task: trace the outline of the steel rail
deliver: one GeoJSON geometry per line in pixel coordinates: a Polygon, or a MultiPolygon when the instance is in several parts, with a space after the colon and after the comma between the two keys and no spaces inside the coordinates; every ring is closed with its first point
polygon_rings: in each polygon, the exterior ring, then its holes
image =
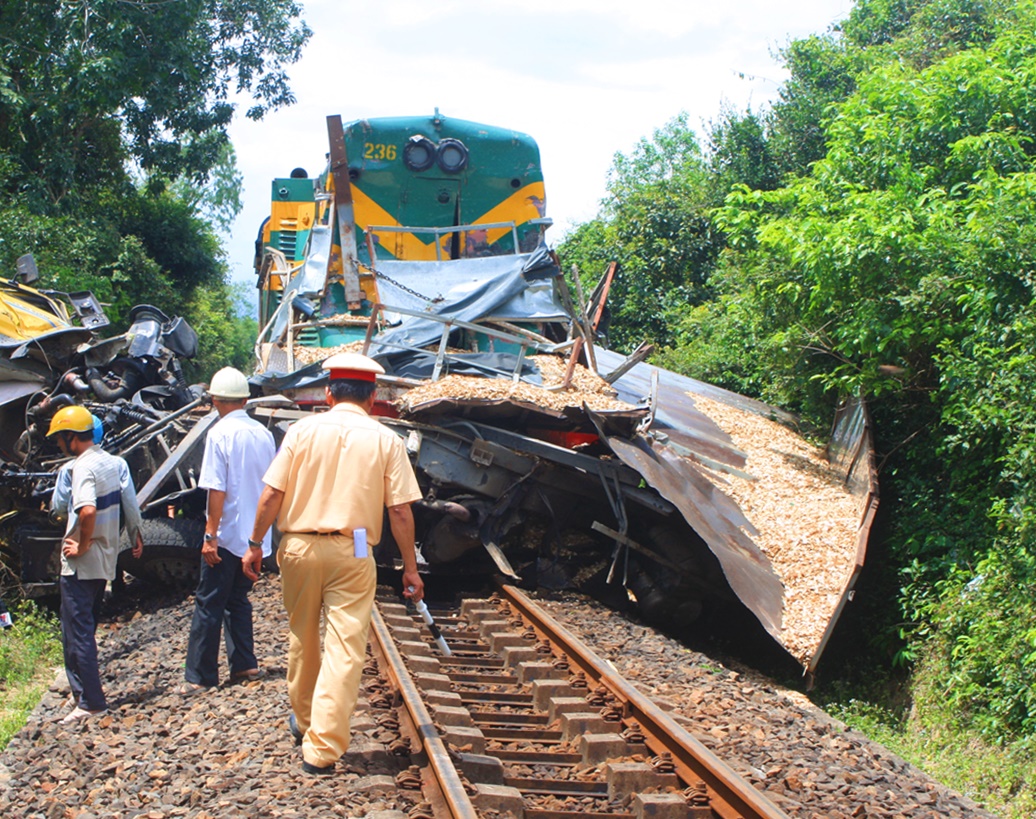
{"type": "Polygon", "coordinates": [[[386,673],[391,684],[401,694],[403,703],[416,730],[419,735],[437,786],[452,819],[478,819],[479,815],[465,790],[459,775],[424,703],[419,690],[410,675],[376,604],[371,617],[371,632],[387,664],[386,673]]]}
{"type": "Polygon", "coordinates": [[[501,584],[502,596],[525,617],[541,635],[565,652],[569,661],[590,679],[604,686],[624,702],[630,718],[638,722],[645,735],[647,745],[654,753],[669,752],[679,776],[690,785],[700,779],[707,786],[712,802],[711,809],[725,819],[788,819],[787,815],[680,725],[664,711],[612,670],[586,645],[561,625],[516,587],[501,584]]]}

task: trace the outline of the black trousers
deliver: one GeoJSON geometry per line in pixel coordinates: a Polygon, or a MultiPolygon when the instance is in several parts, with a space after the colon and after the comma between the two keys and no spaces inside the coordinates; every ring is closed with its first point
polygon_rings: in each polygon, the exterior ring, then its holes
{"type": "Polygon", "coordinates": [[[188,645],[185,677],[188,682],[209,687],[219,685],[219,648],[221,629],[225,639],[227,659],[231,675],[257,668],[257,662],[254,652],[252,608],[248,595],[254,583],[243,574],[241,558],[220,547],[217,552],[222,561],[212,568],[201,558],[201,569],[188,645]]]}
{"type": "Polygon", "coordinates": [[[65,669],[72,692],[78,707],[91,711],[106,710],[107,704],[100,680],[96,639],[96,629],[106,584],[105,579],[81,580],[74,574],[69,576],[61,575],[59,584],[61,594],[60,617],[65,669]]]}

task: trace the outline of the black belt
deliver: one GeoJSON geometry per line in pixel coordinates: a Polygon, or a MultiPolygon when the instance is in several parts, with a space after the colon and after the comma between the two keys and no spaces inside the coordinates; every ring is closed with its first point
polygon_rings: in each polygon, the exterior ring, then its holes
{"type": "Polygon", "coordinates": [[[333,536],[344,536],[351,537],[353,532],[337,531],[324,532],[314,531],[301,531],[299,532],[285,532],[281,534],[290,535],[295,534],[304,535],[333,536]]]}

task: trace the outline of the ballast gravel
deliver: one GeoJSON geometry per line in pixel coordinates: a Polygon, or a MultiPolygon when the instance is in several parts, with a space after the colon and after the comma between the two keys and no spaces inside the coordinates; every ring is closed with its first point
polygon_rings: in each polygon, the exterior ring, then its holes
{"type": "MultiPolygon", "coordinates": [[[[365,672],[360,704],[353,720],[353,743],[330,777],[304,775],[300,754],[289,732],[285,676],[287,632],[277,576],[265,576],[253,592],[257,655],[267,675],[259,681],[231,684],[191,697],[179,695],[193,600],[154,599],[108,617],[100,632],[101,675],[110,701],[110,714],[68,726],[59,721],[71,708],[63,670],[22,729],[0,756],[0,816],[88,819],[92,817],[350,817],[374,819],[414,819],[430,815],[413,783],[410,757],[394,755],[407,742],[400,737],[378,678],[365,672]]],[[[540,604],[756,787],[765,792],[795,819],[993,817],[975,804],[817,709],[804,697],[746,669],[734,670],[579,594],[552,594],[540,604]]]]}
{"type": "Polygon", "coordinates": [[[0,755],[0,817],[44,817],[48,819],[89,819],[93,817],[198,817],[368,817],[372,819],[402,819],[422,801],[421,791],[397,787],[395,778],[411,764],[408,757],[396,757],[387,749],[400,736],[370,703],[371,676],[365,675],[361,701],[353,719],[353,742],[332,776],[312,776],[302,773],[300,752],[289,732],[286,672],[287,625],[277,576],[264,576],[253,591],[256,654],[267,675],[259,681],[229,684],[189,697],[179,694],[194,598],[170,604],[170,600],[142,601],[139,609],[110,617],[99,631],[102,680],[109,702],[109,714],[65,726],[59,720],[72,708],[63,668],[27,723],[0,755]]]}
{"type": "Polygon", "coordinates": [[[582,595],[564,593],[537,602],[638,689],[670,713],[684,727],[748,781],[779,804],[788,815],[805,819],[927,819],[995,817],[966,797],[952,791],[902,759],[821,711],[799,692],[782,687],[749,669],[734,670],[582,595]]]}

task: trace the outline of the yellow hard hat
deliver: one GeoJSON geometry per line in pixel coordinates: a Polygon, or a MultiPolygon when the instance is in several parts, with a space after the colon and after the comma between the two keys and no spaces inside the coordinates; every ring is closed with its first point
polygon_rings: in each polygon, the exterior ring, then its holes
{"type": "Polygon", "coordinates": [[[57,432],[64,430],[75,432],[81,432],[92,431],[94,426],[93,416],[85,407],[74,405],[65,407],[57,411],[52,418],[47,436],[51,436],[57,432]]]}

